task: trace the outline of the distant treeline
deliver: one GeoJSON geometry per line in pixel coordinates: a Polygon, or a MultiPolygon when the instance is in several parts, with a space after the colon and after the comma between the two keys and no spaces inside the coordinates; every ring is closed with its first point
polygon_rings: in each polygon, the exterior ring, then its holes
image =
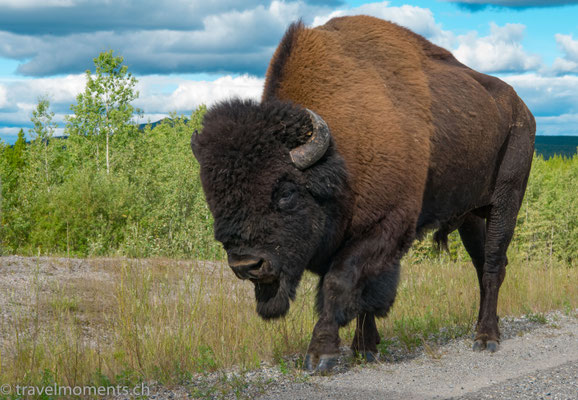
{"type": "MultiPolygon", "coordinates": [[[[535,142],[535,152],[546,160],[556,155],[570,158],[571,157],[578,153],[578,136],[537,136],[535,142]]],[[[146,127],[153,128],[164,123],[171,123],[171,118],[165,118],[157,121],[145,124],[139,124],[137,127],[139,131],[144,131],[146,127]]],[[[54,138],[63,139],[67,139],[67,136],[60,136],[54,138]]]]}
{"type": "Polygon", "coordinates": [[[535,147],[536,153],[547,159],[555,155],[558,155],[567,157],[571,157],[577,154],[578,142],[578,136],[537,136],[535,142],[535,147]]]}
{"type": "Polygon", "coordinates": [[[200,108],[189,118],[178,117],[143,132],[127,129],[109,138],[108,169],[103,138],[96,136],[72,135],[66,141],[66,146],[59,140],[42,141],[37,139],[28,144],[22,140],[12,147],[0,145],[1,213],[0,236],[0,254],[54,254],[79,256],[122,255],[135,257],[160,256],[213,258],[219,257],[220,247],[212,240],[212,219],[205,203],[198,176],[198,167],[189,146],[192,129],[199,126],[205,108],[200,108]]]}
{"type": "MultiPolygon", "coordinates": [[[[578,136],[536,136],[535,145],[535,152],[546,160],[556,155],[566,157],[571,157],[578,153],[578,136]]],[[[150,123],[137,125],[137,130],[143,131],[147,128],[154,128],[159,125],[166,123],[170,124],[171,118],[166,118],[150,123]]],[[[60,136],[54,138],[63,139],[67,139],[67,136],[60,136]]]]}

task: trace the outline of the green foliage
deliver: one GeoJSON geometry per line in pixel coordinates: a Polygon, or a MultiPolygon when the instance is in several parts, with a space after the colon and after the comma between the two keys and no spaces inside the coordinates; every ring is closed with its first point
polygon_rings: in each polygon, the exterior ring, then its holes
{"type": "Polygon", "coordinates": [[[20,130],[17,140],[13,147],[3,146],[0,161],[0,255],[7,253],[6,246],[7,243],[16,244],[17,247],[26,242],[26,234],[28,230],[27,218],[22,213],[23,200],[19,198],[19,192],[25,188],[25,185],[21,185],[21,178],[25,176],[26,158],[26,142],[23,130],[20,130]]]}
{"type": "Polygon", "coordinates": [[[35,139],[39,139],[42,141],[46,141],[52,137],[57,125],[52,123],[52,120],[54,116],[54,112],[50,111],[50,101],[45,97],[41,97],[38,100],[37,108],[33,110],[31,120],[34,126],[30,132],[35,139]]]}
{"type": "Polygon", "coordinates": [[[131,135],[136,134],[136,127],[131,121],[135,113],[141,112],[132,106],[131,102],[138,98],[138,92],[134,90],[137,80],[128,71],[128,67],[123,64],[123,57],[115,57],[112,50],[101,54],[94,59],[95,69],[94,76],[90,71],[86,71],[86,77],[87,81],[85,91],[77,96],[77,104],[70,107],[74,115],[68,117],[68,122],[66,129],[75,146],[75,161],[85,157],[93,158],[97,169],[102,166],[103,161],[108,175],[114,166],[114,159],[122,159],[122,152],[113,152],[110,147],[125,147],[131,135]]]}
{"type": "MultiPolygon", "coordinates": [[[[93,152],[86,158],[76,158],[83,141],[91,140],[91,135],[79,136],[64,142],[57,140],[41,141],[39,137],[49,137],[50,119],[36,127],[37,138],[28,145],[22,139],[12,148],[5,148],[0,167],[3,186],[2,251],[29,254],[68,254],[81,256],[118,254],[133,257],[168,256],[211,259],[224,257],[221,248],[212,238],[212,218],[205,202],[198,177],[198,165],[190,151],[189,143],[191,132],[200,128],[205,107],[200,107],[188,119],[176,115],[152,129],[132,135],[127,135],[125,140],[116,142],[114,167],[110,174],[95,165],[93,152]]],[[[544,257],[574,264],[578,258],[578,208],[575,195],[578,191],[578,156],[571,159],[556,157],[546,161],[536,156],[512,245],[520,257],[543,260],[544,257]]],[[[409,258],[413,262],[440,257],[429,236],[413,245],[409,258]]],[[[448,256],[452,259],[469,259],[455,231],[450,237],[448,256]]],[[[50,115],[42,100],[37,110],[50,115]]]]}
{"type": "Polygon", "coordinates": [[[541,312],[537,312],[527,311],[526,313],[526,317],[529,321],[542,324],[546,324],[548,322],[545,313],[541,312]]]}
{"type": "MultiPolygon", "coordinates": [[[[129,136],[121,146],[118,140],[115,154],[119,156],[109,175],[106,170],[75,156],[90,146],[82,141],[89,141],[94,137],[78,135],[70,140],[40,140],[49,136],[49,121],[35,127],[38,136],[26,148],[16,147],[18,157],[2,157],[2,176],[6,200],[2,205],[2,248],[4,253],[43,254],[62,254],[82,256],[120,254],[136,257],[155,256],[194,256],[200,258],[222,258],[220,247],[212,240],[212,220],[198,180],[198,165],[191,154],[189,142],[193,129],[201,129],[200,122],[206,109],[202,107],[188,119],[175,116],[155,128],[129,136]],[[17,186],[7,179],[12,175],[16,164],[20,166],[17,175],[22,183],[17,186]]],[[[46,104],[42,99],[38,108],[49,114],[46,104]]]]}
{"type": "Polygon", "coordinates": [[[5,161],[12,172],[16,173],[25,166],[25,156],[26,142],[23,129],[21,129],[18,134],[18,138],[13,147],[5,147],[4,153],[5,161]]]}
{"type": "Polygon", "coordinates": [[[573,264],[578,260],[578,155],[571,158],[555,156],[546,161],[541,157],[535,157],[523,204],[518,217],[518,224],[513,244],[526,254],[527,260],[543,253],[553,258],[573,264]]]}
{"type": "Polygon", "coordinates": [[[212,222],[198,179],[198,166],[191,153],[189,142],[193,130],[200,129],[205,107],[201,107],[188,118],[172,115],[169,121],[140,133],[131,118],[140,111],[130,105],[139,95],[134,89],[137,82],[124,65],[122,57],[115,57],[110,50],[94,59],[95,73],[88,71],[85,91],[79,95],[65,126],[69,139],[65,140],[51,138],[56,128],[48,99],[41,97],[31,117],[34,126],[30,132],[32,141],[27,145],[22,131],[14,147],[1,146],[0,173],[1,224],[0,253],[47,254],[62,254],[82,256],[121,254],[135,257],[156,256],[190,256],[210,258],[221,257],[220,247],[212,240],[212,222]]]}

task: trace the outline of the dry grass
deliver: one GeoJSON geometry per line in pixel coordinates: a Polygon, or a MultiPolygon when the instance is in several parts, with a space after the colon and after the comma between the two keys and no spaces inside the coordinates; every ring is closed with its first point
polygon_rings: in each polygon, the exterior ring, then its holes
{"type": "MultiPolygon", "coordinates": [[[[266,323],[256,316],[252,284],[237,280],[229,270],[217,262],[196,263],[170,260],[87,260],[79,273],[65,266],[46,266],[46,259],[22,272],[0,266],[0,281],[5,281],[0,296],[0,304],[4,309],[0,323],[0,381],[23,384],[56,382],[67,385],[133,383],[142,379],[153,379],[170,384],[184,381],[193,374],[235,365],[248,369],[258,367],[262,360],[278,361],[285,355],[305,352],[315,321],[313,305],[316,278],[306,274],[287,319],[266,323]],[[20,273],[11,291],[5,286],[12,274],[20,273]]],[[[403,264],[403,273],[396,303],[389,317],[379,321],[378,327],[385,337],[396,337],[410,348],[440,335],[451,336],[470,332],[478,310],[478,292],[475,271],[467,259],[450,260],[447,256],[426,263],[412,264],[410,256],[403,264]]],[[[574,310],[578,305],[578,268],[546,260],[525,261],[513,253],[499,303],[499,314],[504,315],[539,314],[553,309],[574,310]]],[[[349,342],[353,333],[351,325],[340,332],[345,344],[349,342]]]]}

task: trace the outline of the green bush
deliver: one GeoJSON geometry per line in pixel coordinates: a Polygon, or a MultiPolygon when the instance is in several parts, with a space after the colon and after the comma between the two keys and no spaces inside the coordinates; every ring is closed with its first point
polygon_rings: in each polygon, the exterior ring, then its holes
{"type": "Polygon", "coordinates": [[[2,149],[3,155],[0,167],[3,189],[1,240],[2,253],[41,254],[67,254],[79,256],[88,256],[120,254],[135,257],[160,256],[214,258],[221,257],[220,248],[212,239],[212,218],[204,200],[198,177],[198,165],[191,152],[189,143],[192,131],[199,128],[205,108],[201,107],[188,119],[176,116],[153,129],[148,128],[137,134],[133,132],[111,138],[111,146],[114,150],[110,173],[93,157],[86,155],[86,149],[97,149],[92,143],[95,137],[77,135],[66,141],[52,140],[46,148],[38,139],[24,146],[20,156],[25,162],[14,162],[10,148],[2,149]],[[45,151],[49,153],[48,178],[44,172],[45,151]]]}

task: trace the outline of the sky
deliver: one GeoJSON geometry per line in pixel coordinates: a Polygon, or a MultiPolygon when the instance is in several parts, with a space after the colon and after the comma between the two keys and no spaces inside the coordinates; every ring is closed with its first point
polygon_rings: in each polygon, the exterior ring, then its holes
{"type": "Polygon", "coordinates": [[[49,99],[59,127],[57,134],[63,133],[65,118],[85,84],[85,71],[94,67],[92,60],[102,51],[111,50],[124,57],[125,63],[138,80],[139,97],[133,104],[145,112],[138,122],[157,121],[172,112],[188,115],[201,104],[210,105],[221,99],[237,96],[259,99],[268,63],[287,26],[300,17],[307,26],[319,26],[335,16],[363,14],[386,19],[407,27],[450,51],[462,62],[478,71],[497,76],[511,84],[536,116],[539,135],[578,135],[578,0],[462,0],[407,0],[375,1],[345,0],[275,0],[271,1],[239,0],[127,0],[116,2],[108,0],[0,0],[0,139],[13,144],[21,127],[28,134],[31,113],[42,96],[49,99]]]}

